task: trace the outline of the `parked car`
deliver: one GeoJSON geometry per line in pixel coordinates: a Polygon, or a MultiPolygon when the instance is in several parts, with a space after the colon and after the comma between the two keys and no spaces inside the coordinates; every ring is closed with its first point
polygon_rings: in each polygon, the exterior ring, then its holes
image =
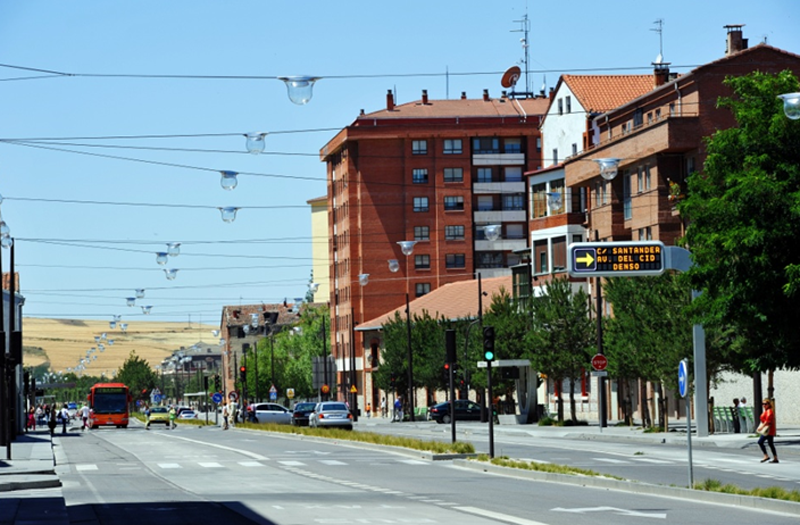
{"type": "MultiPolygon", "coordinates": [[[[481,416],[481,406],[473,401],[460,399],[462,400],[455,400],[455,412],[456,420],[480,420],[481,416]]],[[[450,402],[443,402],[430,407],[429,412],[430,419],[434,420],[440,424],[448,424],[452,422],[450,411],[450,402]]]]}
{"type": "Polygon", "coordinates": [[[309,426],[313,428],[322,427],[340,427],[348,430],[352,430],[353,426],[352,414],[345,403],[339,402],[321,402],[316,404],[314,410],[309,416],[309,426]]]}
{"type": "Polygon", "coordinates": [[[292,414],[291,424],[295,426],[309,426],[309,416],[314,411],[316,404],[315,402],[300,402],[295,405],[292,414]]]}
{"type": "Polygon", "coordinates": [[[292,412],[285,407],[274,403],[258,403],[249,406],[249,410],[254,416],[257,423],[262,423],[291,424],[292,412]]]}
{"type": "Polygon", "coordinates": [[[180,417],[181,413],[185,411],[192,411],[191,407],[185,406],[175,406],[176,414],[179,418],[180,417]]]}
{"type": "Polygon", "coordinates": [[[150,423],[164,423],[165,425],[169,425],[169,408],[162,406],[150,407],[150,423]]]}
{"type": "Polygon", "coordinates": [[[78,409],[77,403],[73,402],[69,402],[67,406],[69,415],[71,419],[75,419],[78,409]]]}
{"type": "Polygon", "coordinates": [[[181,411],[178,415],[178,419],[197,419],[198,415],[194,410],[188,409],[186,409],[181,411]]]}

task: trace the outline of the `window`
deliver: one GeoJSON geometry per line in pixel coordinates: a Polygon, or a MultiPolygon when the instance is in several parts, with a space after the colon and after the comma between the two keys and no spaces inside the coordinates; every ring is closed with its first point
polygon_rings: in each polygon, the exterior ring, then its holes
{"type": "Polygon", "coordinates": [[[428,197],[414,197],[413,202],[413,212],[425,212],[429,211],[428,197]]]}
{"type": "Polygon", "coordinates": [[[462,139],[444,139],[444,147],[443,154],[462,154],[462,139]]]}
{"type": "MultiPolygon", "coordinates": [[[[482,225],[480,226],[476,226],[475,229],[475,239],[478,240],[487,240],[486,233],[485,229],[487,225],[482,225]]],[[[501,235],[502,237],[502,233],[501,231],[501,235]]]]}
{"type": "Polygon", "coordinates": [[[463,168],[444,168],[444,182],[463,182],[463,168]]]}
{"type": "Polygon", "coordinates": [[[634,110],[633,119],[633,125],[636,129],[637,128],[643,125],[643,111],[641,108],[637,108],[639,109],[634,110]]]}
{"type": "Polygon", "coordinates": [[[572,152],[572,156],[578,155],[577,154],[578,152],[577,143],[572,143],[571,148],[572,152]]]}
{"type": "Polygon", "coordinates": [[[413,169],[412,176],[413,184],[428,184],[428,169],[417,169],[413,169]]]}
{"type": "Polygon", "coordinates": [[[412,140],[412,155],[427,155],[427,140],[412,140]]]}
{"type": "Polygon", "coordinates": [[[536,140],[536,150],[537,152],[541,151],[542,144],[542,140],[541,137],[537,137],[536,140]]]}
{"type": "Polygon", "coordinates": [[[651,227],[644,227],[646,228],[641,228],[638,230],[639,236],[639,240],[652,240],[652,236],[651,227]]]}
{"type": "Polygon", "coordinates": [[[419,241],[429,241],[429,226],[414,226],[414,240],[419,241]]]}
{"type": "Polygon", "coordinates": [[[639,193],[650,190],[650,168],[649,164],[644,166],[639,166],[637,169],[637,189],[639,193]]]}
{"type": "Polygon", "coordinates": [[[556,148],[555,147],[552,151],[552,160],[553,164],[557,164],[559,160],[558,157],[558,149],[556,148]]]}
{"type": "Polygon", "coordinates": [[[657,121],[661,119],[661,109],[659,108],[660,109],[656,109],[655,113],[655,117],[657,121]]]}
{"type": "Polygon", "coordinates": [[[595,205],[598,206],[608,204],[608,199],[606,181],[597,181],[595,184],[595,205]]]}
{"type": "Polygon", "coordinates": [[[495,137],[477,137],[472,140],[473,148],[473,153],[477,154],[500,153],[499,138],[495,137]]]}
{"type": "Polygon", "coordinates": [[[477,199],[478,211],[491,211],[494,209],[493,196],[478,196],[477,199]]]}
{"type": "Polygon", "coordinates": [[[477,183],[488,183],[492,182],[492,168],[489,167],[477,168],[477,183]]]}
{"type": "Polygon", "coordinates": [[[465,268],[465,254],[446,254],[446,268],[465,268]]]}
{"type": "Polygon", "coordinates": [[[547,216],[547,203],[546,184],[538,184],[531,187],[531,197],[532,203],[531,218],[538,218],[547,216]]]}
{"type": "Polygon", "coordinates": [[[553,272],[562,272],[566,270],[567,262],[567,248],[566,237],[560,237],[552,238],[552,250],[553,272]]]}
{"type": "Polygon", "coordinates": [[[506,224],[505,229],[506,238],[511,239],[523,239],[525,235],[524,232],[524,224],[506,224]]]}
{"type": "Polygon", "coordinates": [[[430,283],[415,283],[415,296],[420,297],[426,294],[430,293],[431,289],[430,283]]]}
{"type": "Polygon", "coordinates": [[[559,98],[557,102],[558,108],[558,113],[559,115],[563,115],[563,99],[559,98]]]}
{"type": "Polygon", "coordinates": [[[451,225],[449,226],[445,226],[445,240],[463,240],[465,235],[465,229],[463,225],[451,225]]]}
{"type": "Polygon", "coordinates": [[[522,140],[519,138],[506,138],[504,142],[504,149],[505,153],[522,153],[522,140]]]}
{"type": "Polygon", "coordinates": [[[670,103],[669,106],[669,116],[671,117],[675,116],[675,105],[674,103],[670,103]]]}
{"type": "Polygon", "coordinates": [[[415,255],[415,269],[430,269],[430,255],[415,255]]]}
{"type": "Polygon", "coordinates": [[[548,194],[548,207],[549,215],[553,215],[560,214],[565,212],[565,184],[564,179],[550,181],[550,190],[548,194]]]}
{"type": "Polygon", "coordinates": [[[624,170],[623,175],[623,210],[624,220],[630,220],[632,217],[632,201],[631,194],[632,186],[631,182],[632,176],[630,170],[624,170]]]}
{"type": "Polygon", "coordinates": [[[566,105],[566,113],[571,113],[571,96],[567,96],[565,97],[566,105]]]}
{"type": "Polygon", "coordinates": [[[505,175],[505,182],[522,182],[522,166],[515,166],[513,167],[506,167],[504,171],[505,175]]]}
{"type": "Polygon", "coordinates": [[[534,242],[533,248],[534,256],[533,262],[534,266],[534,274],[542,274],[548,272],[548,251],[547,240],[540,240],[534,242]]]}
{"type": "Polygon", "coordinates": [[[524,196],[521,194],[513,194],[509,195],[507,194],[502,196],[503,204],[503,210],[507,211],[512,210],[524,210],[524,196]]]}
{"type": "Polygon", "coordinates": [[[464,202],[462,196],[444,196],[444,207],[445,211],[464,211],[464,202]]]}

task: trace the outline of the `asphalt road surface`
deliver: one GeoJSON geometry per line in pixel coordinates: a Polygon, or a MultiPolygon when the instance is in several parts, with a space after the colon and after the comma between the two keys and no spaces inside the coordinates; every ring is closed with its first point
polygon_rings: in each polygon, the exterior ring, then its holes
{"type": "MultiPolygon", "coordinates": [[[[115,525],[224,523],[321,524],[458,524],[471,525],[496,523],[566,525],[605,523],[748,524],[765,519],[764,513],[667,497],[648,496],[562,484],[530,481],[457,467],[448,461],[430,462],[385,450],[378,450],[349,443],[277,435],[255,431],[224,431],[183,425],[172,431],[159,428],[147,431],[138,426],[126,429],[102,429],[63,437],[57,452],[57,471],[64,485],[60,490],[68,506],[70,523],[115,525]]],[[[798,517],[769,514],[771,524],[795,524],[798,517]]]]}

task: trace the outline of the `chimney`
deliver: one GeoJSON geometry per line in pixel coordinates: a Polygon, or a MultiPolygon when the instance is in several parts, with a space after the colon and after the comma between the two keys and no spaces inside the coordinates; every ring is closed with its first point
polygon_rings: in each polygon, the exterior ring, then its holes
{"type": "Polygon", "coordinates": [[[726,56],[739,52],[748,48],[748,40],[743,38],[742,28],[744,24],[739,25],[727,25],[723,27],[727,30],[727,39],[726,56]]]}
{"type": "Polygon", "coordinates": [[[551,101],[554,100],[555,93],[554,88],[555,87],[550,87],[549,92],[549,98],[551,101]]]}
{"type": "Polygon", "coordinates": [[[489,101],[489,91],[488,89],[484,89],[483,92],[483,100],[485,101],[489,101]]]}
{"type": "Polygon", "coordinates": [[[426,89],[423,89],[422,92],[422,103],[423,105],[427,105],[428,103],[428,93],[426,89]]]}
{"type": "Polygon", "coordinates": [[[393,110],[395,106],[394,101],[392,90],[388,90],[386,97],[386,107],[388,111],[392,111],[393,110]]]}
{"type": "Polygon", "coordinates": [[[669,63],[660,62],[656,62],[652,64],[654,67],[654,87],[658,87],[663,85],[669,81],[670,79],[669,63]]]}
{"type": "Polygon", "coordinates": [[[467,98],[466,92],[464,90],[461,94],[461,98],[462,100],[466,100],[467,98]]]}

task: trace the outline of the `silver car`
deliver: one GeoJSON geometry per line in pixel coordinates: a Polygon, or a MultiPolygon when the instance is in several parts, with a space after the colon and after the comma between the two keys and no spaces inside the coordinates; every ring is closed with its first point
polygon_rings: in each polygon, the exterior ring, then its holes
{"type": "Polygon", "coordinates": [[[250,406],[253,415],[258,423],[291,424],[292,412],[288,409],[280,405],[273,403],[258,403],[250,406]]]}
{"type": "Polygon", "coordinates": [[[352,414],[345,403],[341,402],[334,402],[323,402],[317,403],[314,410],[309,416],[309,426],[313,428],[322,427],[340,427],[348,430],[352,430],[353,426],[352,414]]]}

